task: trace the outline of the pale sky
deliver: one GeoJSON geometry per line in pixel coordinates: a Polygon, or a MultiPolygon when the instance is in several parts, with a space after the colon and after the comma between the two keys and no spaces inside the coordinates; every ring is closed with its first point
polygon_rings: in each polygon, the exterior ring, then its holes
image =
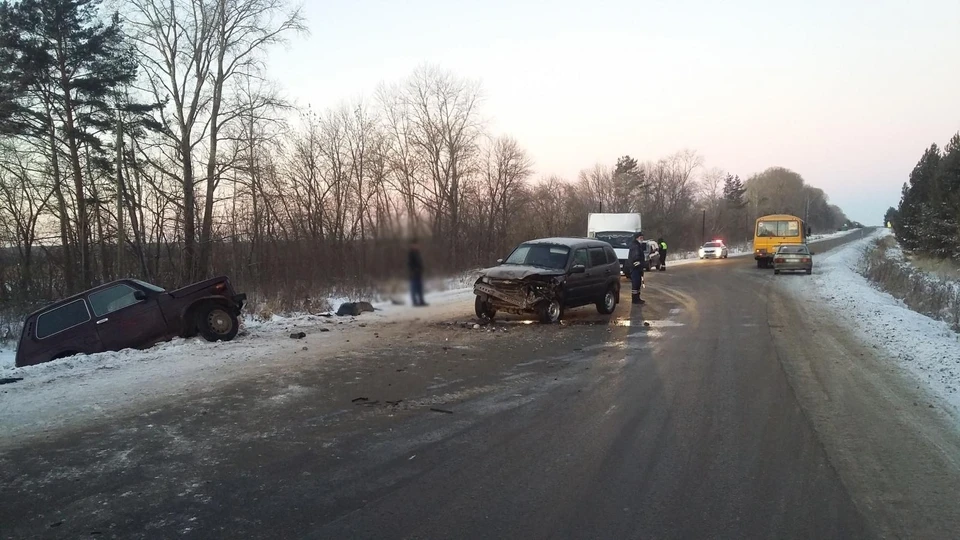
{"type": "Polygon", "coordinates": [[[898,204],[901,186],[926,147],[935,142],[942,146],[960,129],[960,0],[771,2],[767,1],[487,0],[480,2],[429,0],[306,0],[305,13],[311,35],[293,38],[287,48],[270,55],[270,73],[299,104],[322,108],[372,93],[379,82],[399,82],[425,61],[481,81],[485,98],[484,112],[493,133],[514,135],[533,157],[538,177],[557,174],[570,179],[598,161],[611,165],[624,153],[644,162],[688,147],[701,153],[708,167],[719,167],[745,178],[770,166],[790,167],[823,191],[854,220],[880,225],[885,208],[898,204]]]}

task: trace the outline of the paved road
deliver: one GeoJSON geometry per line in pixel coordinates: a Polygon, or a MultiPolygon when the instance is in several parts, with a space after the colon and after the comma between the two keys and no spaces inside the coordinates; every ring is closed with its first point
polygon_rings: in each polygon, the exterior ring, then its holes
{"type": "MultiPolygon", "coordinates": [[[[795,538],[952,537],[960,529],[955,508],[956,464],[943,457],[959,447],[955,437],[940,434],[934,446],[903,419],[889,436],[900,448],[885,448],[872,390],[851,382],[848,400],[872,427],[844,417],[852,411],[824,406],[807,332],[834,332],[794,309],[777,288],[775,279],[806,279],[757,270],[749,257],[675,267],[650,276],[643,309],[622,304],[611,321],[588,308],[569,312],[567,325],[546,327],[509,319],[490,332],[464,329],[452,321],[422,322],[405,340],[327,360],[336,370],[306,367],[277,381],[251,380],[3,453],[0,534],[11,537],[75,537],[95,533],[100,537],[313,538],[795,538]],[[912,479],[888,470],[913,461],[901,446],[910,443],[924,463],[903,466],[912,479]],[[945,475],[932,494],[922,490],[923,481],[945,475]],[[856,465],[859,457],[878,466],[856,465]]],[[[862,354],[855,344],[830,340],[830,362],[840,365],[862,354]]],[[[916,430],[941,426],[923,410],[916,430]]],[[[844,397],[843,390],[832,387],[825,399],[844,397]]],[[[821,243],[819,252],[850,238],[821,243]]]]}

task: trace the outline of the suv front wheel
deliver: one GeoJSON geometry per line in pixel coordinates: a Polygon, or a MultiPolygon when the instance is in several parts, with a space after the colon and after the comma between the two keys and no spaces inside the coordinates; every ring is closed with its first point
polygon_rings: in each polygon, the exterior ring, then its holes
{"type": "Polygon", "coordinates": [[[236,336],[239,330],[239,321],[235,312],[222,305],[213,303],[210,303],[203,306],[198,310],[197,325],[198,330],[205,340],[212,342],[221,341],[230,341],[236,336]]]}
{"type": "Polygon", "coordinates": [[[561,301],[558,297],[552,297],[549,301],[545,301],[539,306],[538,311],[540,322],[546,324],[553,324],[558,322],[562,319],[563,311],[563,305],[561,301]]]}
{"type": "Polygon", "coordinates": [[[497,311],[488,301],[484,301],[478,294],[475,300],[475,313],[478,318],[482,320],[493,320],[497,312],[497,311]]]}

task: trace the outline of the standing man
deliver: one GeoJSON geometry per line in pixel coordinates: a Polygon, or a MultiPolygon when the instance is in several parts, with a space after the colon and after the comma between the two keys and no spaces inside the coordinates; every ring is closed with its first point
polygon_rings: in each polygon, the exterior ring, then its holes
{"type": "Polygon", "coordinates": [[[412,302],[414,306],[426,306],[423,296],[423,263],[417,239],[415,238],[411,240],[410,249],[408,255],[408,267],[410,274],[412,302]]]}
{"type": "Polygon", "coordinates": [[[638,232],[635,237],[629,248],[628,264],[631,274],[631,298],[632,304],[643,304],[646,302],[640,297],[643,280],[644,267],[646,263],[645,258],[647,247],[644,241],[644,236],[642,232],[638,232]]]}
{"type": "Polygon", "coordinates": [[[661,236],[657,242],[659,246],[660,254],[658,271],[665,271],[666,267],[667,247],[665,240],[661,236]]]}

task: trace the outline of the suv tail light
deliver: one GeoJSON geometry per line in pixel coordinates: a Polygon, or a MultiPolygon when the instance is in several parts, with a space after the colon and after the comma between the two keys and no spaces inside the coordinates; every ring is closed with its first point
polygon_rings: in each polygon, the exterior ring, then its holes
{"type": "Polygon", "coordinates": [[[806,263],[810,262],[810,259],[806,257],[801,259],[801,262],[806,263]]]}
{"type": "Polygon", "coordinates": [[[785,261],[785,259],[783,258],[776,258],[774,261],[774,262],[779,263],[784,263],[785,261]]]}

